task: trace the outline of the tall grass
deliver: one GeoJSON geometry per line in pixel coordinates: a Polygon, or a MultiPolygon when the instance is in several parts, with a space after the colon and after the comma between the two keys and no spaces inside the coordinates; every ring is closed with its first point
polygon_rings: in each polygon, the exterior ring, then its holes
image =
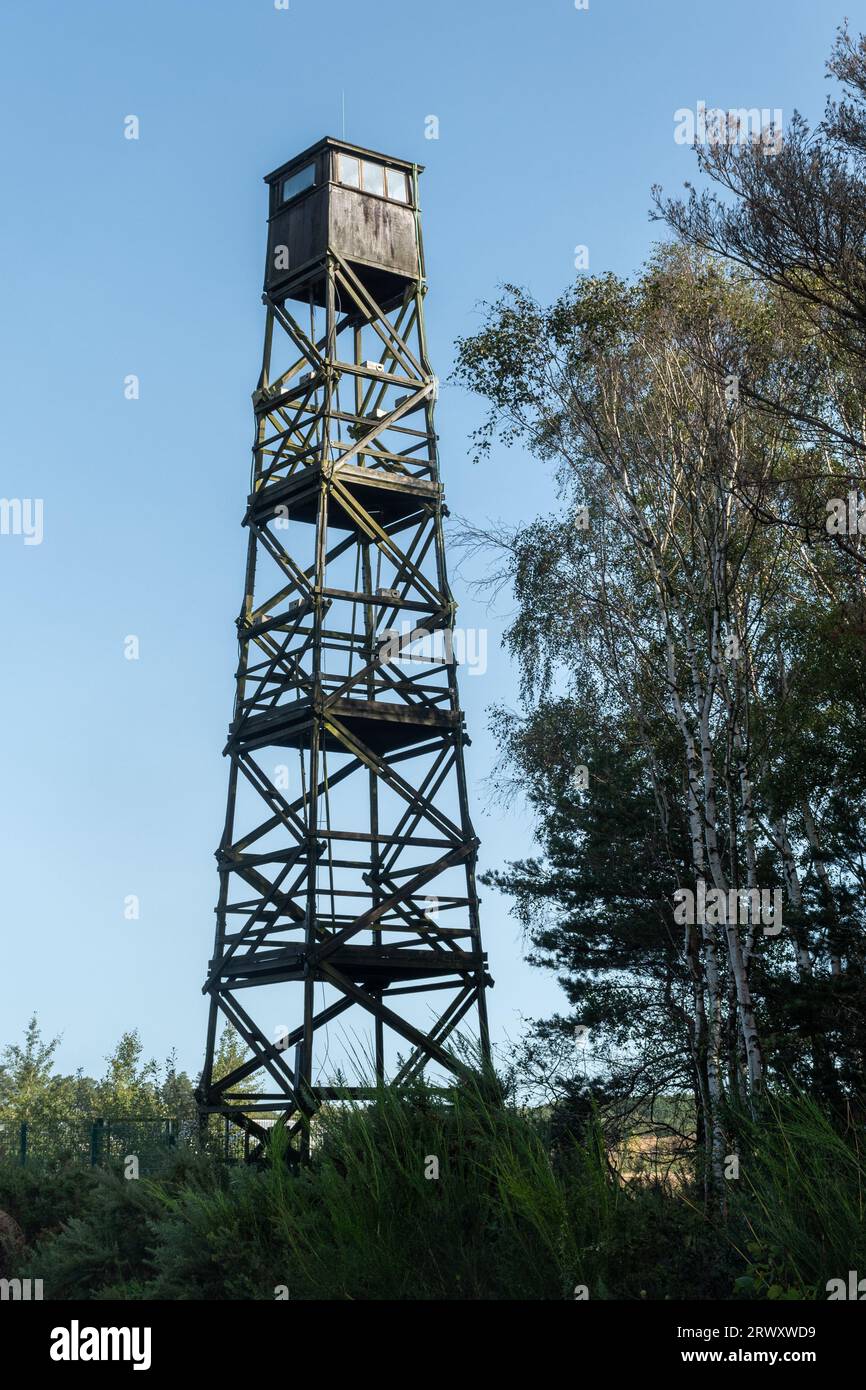
{"type": "Polygon", "coordinates": [[[449,1106],[437,1101],[422,1086],[399,1094],[383,1088],[372,1103],[347,1101],[319,1117],[312,1166],[295,1171],[285,1162],[279,1133],[273,1137],[268,1165],[262,1170],[236,1170],[216,1189],[184,1193],[173,1199],[157,1234],[155,1287],[163,1297],[200,1296],[202,1268],[210,1268],[247,1297],[274,1297],[273,1289],[283,1284],[294,1299],[470,1299],[574,1297],[575,1285],[596,1283],[622,1194],[608,1171],[600,1145],[577,1146],[555,1169],[540,1128],[516,1107],[490,1103],[471,1084],[460,1089],[449,1106]]]}
{"type": "Polygon", "coordinates": [[[101,1175],[72,1221],[34,1243],[22,1275],[43,1279],[47,1297],[337,1300],[572,1299],[585,1293],[591,1299],[826,1297],[825,1280],[866,1264],[863,1237],[863,1172],[855,1135],[833,1126],[809,1101],[797,1096],[770,1102],[761,1120],[735,1116],[740,1129],[741,1178],[730,1184],[730,1219],[726,1225],[702,1207],[699,1185],[623,1181],[612,1168],[598,1127],[590,1121],[578,1139],[553,1142],[550,1119],[526,1111],[470,1080],[447,1103],[421,1085],[399,1092],[382,1088],[369,1103],[350,1100],[324,1108],[313,1123],[313,1159],[302,1167],[286,1162],[285,1136],[275,1131],[266,1163],[254,1168],[180,1156],[176,1168],[157,1179],[128,1183],[118,1174],[101,1175]]]}
{"type": "Polygon", "coordinates": [[[770,1298],[827,1298],[827,1281],[857,1269],[866,1276],[866,1179],[862,1148],[862,1123],[849,1116],[843,1121],[832,1119],[805,1093],[769,1095],[757,1116],[741,1113],[734,1116],[743,1151],[738,1182],[732,1184],[732,1211],[744,1234],[744,1252],[751,1268],[738,1282],[739,1292],[770,1298]]]}

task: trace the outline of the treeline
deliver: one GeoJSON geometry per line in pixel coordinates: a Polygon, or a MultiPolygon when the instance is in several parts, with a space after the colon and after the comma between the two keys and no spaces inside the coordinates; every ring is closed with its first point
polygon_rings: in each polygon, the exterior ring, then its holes
{"type": "Polygon", "coordinates": [[[779,143],[730,139],[696,150],[709,189],[674,200],[655,190],[655,216],[674,234],[634,279],[586,276],[546,308],[517,286],[506,286],[478,332],[460,342],[456,376],[490,406],[475,443],[488,468],[499,446],[517,445],[555,476],[562,508],[514,527],[463,527],[465,544],[485,553],[488,586],[510,586],[517,604],[506,640],[521,672],[522,709],[494,711],[502,755],[497,787],[527,794],[537,816],[541,852],[489,876],[516,904],[535,963],[558,972],[572,1012],[537,1024],[521,1058],[525,1077],[581,1107],[588,1092],[616,1101],[620,1115],[684,1088],[692,1094],[707,1187],[724,1195],[726,1158],[737,1145],[731,1109],[754,1107],[769,1082],[802,1087],[836,1115],[858,1101],[866,1056],[864,964],[866,648],[866,43],[842,30],[829,65],[843,92],[814,129],[795,115],[779,143]]]}
{"type": "MultiPolygon", "coordinates": [[[[95,1117],[163,1117],[187,1121],[195,1120],[194,1081],[178,1067],[174,1053],[163,1063],[145,1057],[139,1033],[133,1029],[124,1033],[105,1062],[105,1070],[99,1078],[89,1077],[80,1070],[71,1074],[59,1071],[56,1057],[61,1038],[45,1038],[35,1015],[26,1028],[23,1043],[8,1043],[0,1054],[0,1135],[13,1134],[22,1120],[39,1132],[90,1121],[95,1117]]],[[[238,1065],[245,1055],[244,1045],[229,1026],[221,1036],[218,1057],[220,1075],[238,1065]]]]}

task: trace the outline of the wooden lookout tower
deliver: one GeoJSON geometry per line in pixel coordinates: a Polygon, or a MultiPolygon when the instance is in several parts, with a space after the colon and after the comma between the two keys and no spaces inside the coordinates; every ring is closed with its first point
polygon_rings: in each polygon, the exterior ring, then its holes
{"type": "Polygon", "coordinates": [[[256,1141],[266,1132],[257,1115],[282,1113],[298,1146],[305,1143],[306,1119],[324,1099],[369,1095],[369,1079],[402,1085],[423,1074],[446,1090],[465,1065],[447,1044],[461,1024],[476,1031],[482,1057],[489,1053],[484,989],[491,983],[481,942],[475,875],[477,843],[469,815],[454,642],[455,606],[447,581],[442,525],[444,506],[434,422],[436,383],[427,358],[423,306],[426,286],[418,200],[419,166],[327,137],[267,176],[270,202],[264,301],[266,316],[262,371],[253,397],[255,429],[251,483],[244,520],[249,535],[234,711],[226,747],[230,769],[226,820],[217,856],[220,880],[214,953],[204,987],[210,1001],[205,1063],[198,1095],[201,1115],[225,1115],[256,1141]],[[225,1076],[213,1076],[220,1015],[234,1026],[250,1051],[248,1060],[225,1076]]]}

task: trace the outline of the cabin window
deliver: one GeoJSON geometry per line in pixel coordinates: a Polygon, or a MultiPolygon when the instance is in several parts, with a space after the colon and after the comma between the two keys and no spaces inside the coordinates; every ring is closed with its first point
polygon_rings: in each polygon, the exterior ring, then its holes
{"type": "Polygon", "coordinates": [[[340,153],[339,158],[339,181],[346,186],[360,189],[360,159],[340,153]]]}
{"type": "Polygon", "coordinates": [[[387,190],[389,198],[404,203],[409,203],[408,184],[407,177],[404,171],[387,168],[387,190]]]}
{"type": "Polygon", "coordinates": [[[410,203],[409,180],[404,171],[384,166],[376,162],[341,153],[338,155],[337,176],[340,183],[345,186],[358,189],[405,204],[410,203]]]}
{"type": "Polygon", "coordinates": [[[383,165],[364,160],[363,165],[363,187],[365,192],[376,194],[380,196],[385,196],[385,170],[383,165]]]}
{"type": "Polygon", "coordinates": [[[285,203],[307,189],[315,185],[315,163],[312,162],[283,180],[281,194],[281,201],[285,203]]]}

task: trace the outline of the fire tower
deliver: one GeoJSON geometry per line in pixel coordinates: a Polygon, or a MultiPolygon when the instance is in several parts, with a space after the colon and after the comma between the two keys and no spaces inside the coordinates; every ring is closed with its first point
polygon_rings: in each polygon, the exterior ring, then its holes
{"type": "Polygon", "coordinates": [[[217,854],[220,882],[214,951],[203,990],[210,998],[205,1064],[198,1094],[201,1115],[224,1114],[256,1140],[266,1135],[258,1116],[279,1112],[303,1145],[305,1120],[322,1100],[371,1094],[351,1079],[327,1029],[335,1021],[380,1083],[403,1085],[423,1073],[445,1088],[465,1067],[445,1044],[462,1021],[476,1025],[482,1057],[489,1054],[485,998],[489,978],[480,935],[475,874],[477,843],[469,815],[455,659],[455,605],[447,583],[442,523],[444,506],[434,425],[436,382],[427,359],[423,307],[426,286],[418,204],[419,166],[327,137],[266,177],[270,200],[263,365],[253,399],[255,423],[251,485],[244,522],[249,534],[234,710],[225,750],[230,768],[225,826],[217,854]],[[234,1026],[252,1054],[244,1064],[218,1079],[213,1074],[219,1014],[234,1026]]]}

